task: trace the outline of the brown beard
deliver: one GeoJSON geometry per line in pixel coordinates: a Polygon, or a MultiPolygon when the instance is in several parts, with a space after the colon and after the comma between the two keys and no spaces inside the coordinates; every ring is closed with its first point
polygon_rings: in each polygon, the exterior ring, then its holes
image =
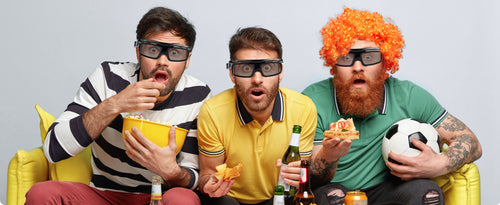
{"type": "Polygon", "coordinates": [[[368,79],[362,74],[356,74],[349,80],[344,82],[336,76],[334,76],[333,81],[335,87],[337,100],[342,114],[345,114],[363,117],[364,118],[375,111],[378,108],[380,108],[382,101],[386,76],[384,72],[381,72],[377,79],[373,80],[374,81],[368,79]],[[362,79],[366,81],[367,85],[367,89],[361,90],[356,90],[351,87],[355,79],[362,79]]]}
{"type": "Polygon", "coordinates": [[[261,88],[266,91],[266,96],[263,100],[255,101],[251,99],[248,95],[248,94],[252,88],[255,88],[260,86],[254,85],[253,85],[245,90],[245,88],[241,86],[238,82],[238,78],[236,78],[235,85],[235,89],[237,93],[238,96],[245,106],[248,111],[253,112],[260,112],[266,110],[269,106],[273,106],[272,102],[273,103],[279,89],[279,82],[278,82],[271,87],[272,88],[267,89],[264,87],[261,88]]]}

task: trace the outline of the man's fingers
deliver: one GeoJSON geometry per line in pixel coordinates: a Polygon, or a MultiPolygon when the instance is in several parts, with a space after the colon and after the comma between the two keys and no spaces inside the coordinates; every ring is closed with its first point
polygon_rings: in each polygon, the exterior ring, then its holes
{"type": "Polygon", "coordinates": [[[165,86],[164,84],[153,81],[153,78],[148,78],[150,79],[146,79],[142,81],[137,82],[141,85],[142,88],[149,89],[154,89],[161,90],[165,88],[165,86]]]}
{"type": "Polygon", "coordinates": [[[168,146],[173,148],[175,150],[177,149],[176,140],[176,132],[175,132],[176,130],[174,126],[173,125],[169,131],[169,141],[168,146]]]}
{"type": "Polygon", "coordinates": [[[276,167],[280,168],[282,165],[282,159],[277,159],[276,162],[276,167]]]}

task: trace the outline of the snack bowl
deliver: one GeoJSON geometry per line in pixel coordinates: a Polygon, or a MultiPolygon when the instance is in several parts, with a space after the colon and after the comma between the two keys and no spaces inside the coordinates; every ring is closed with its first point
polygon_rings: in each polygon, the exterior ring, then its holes
{"type": "MultiPolygon", "coordinates": [[[[123,118],[123,123],[122,134],[123,138],[126,138],[124,131],[128,130],[134,137],[136,137],[132,130],[132,127],[135,127],[140,130],[143,135],[151,141],[157,145],[161,147],[166,147],[169,142],[169,132],[172,126],[164,124],[154,122],[142,119],[139,119],[128,117],[123,118]]],[[[176,153],[178,153],[182,147],[184,143],[188,130],[179,127],[175,127],[176,139],[176,144],[177,146],[176,153]]]]}

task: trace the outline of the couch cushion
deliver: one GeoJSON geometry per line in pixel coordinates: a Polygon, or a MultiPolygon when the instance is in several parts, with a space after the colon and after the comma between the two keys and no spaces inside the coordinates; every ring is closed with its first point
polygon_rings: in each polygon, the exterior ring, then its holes
{"type": "Polygon", "coordinates": [[[25,196],[26,192],[30,189],[32,185],[38,182],[45,181],[48,179],[48,166],[47,161],[44,155],[41,147],[39,147],[29,151],[26,151],[22,149],[17,151],[16,155],[12,158],[9,164],[8,171],[7,203],[8,204],[24,204],[25,200],[25,196]]]}
{"type": "Polygon", "coordinates": [[[49,128],[56,119],[57,118],[48,113],[44,110],[38,105],[35,105],[35,107],[38,113],[40,120],[40,129],[42,141],[42,145],[44,143],[46,134],[49,128]]]}
{"type": "Polygon", "coordinates": [[[444,175],[432,179],[441,187],[445,197],[445,204],[480,204],[480,176],[479,171],[477,167],[474,163],[470,163],[464,165],[459,169],[444,175]]]}
{"type": "MultiPolygon", "coordinates": [[[[89,184],[92,175],[91,162],[91,149],[89,145],[88,147],[78,154],[74,156],[64,160],[62,160],[53,164],[49,162],[49,180],[68,181],[72,181],[84,183],[89,184]]],[[[44,142],[46,134],[49,128],[56,119],[55,117],[45,111],[38,105],[35,106],[40,118],[40,128],[42,140],[42,144],[44,142]]]]}

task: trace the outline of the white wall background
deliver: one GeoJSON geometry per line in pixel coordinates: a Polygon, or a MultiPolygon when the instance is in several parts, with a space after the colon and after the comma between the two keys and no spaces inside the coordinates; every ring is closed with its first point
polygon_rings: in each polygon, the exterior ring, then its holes
{"type": "Polygon", "coordinates": [[[324,68],[318,54],[321,47],[320,30],[330,18],[342,12],[344,6],[371,11],[377,11],[393,20],[403,32],[407,44],[396,77],[411,80],[427,89],[453,114],[466,123],[477,135],[483,147],[483,157],[476,162],[480,169],[483,204],[498,204],[500,200],[495,194],[500,186],[499,149],[493,148],[500,142],[494,128],[500,125],[498,104],[500,99],[499,88],[499,64],[494,61],[499,59],[500,3],[494,0],[441,0],[402,1],[388,0],[318,0],[312,1],[286,0],[264,0],[242,1],[229,0],[209,1],[165,1],[97,0],[77,1],[55,0],[47,1],[25,0],[0,1],[0,46],[1,70],[4,77],[0,81],[0,129],[2,133],[0,147],[0,203],[6,203],[7,165],[18,149],[28,150],[41,145],[39,133],[39,119],[33,106],[38,104],[57,117],[72,100],[80,83],[103,61],[136,61],[133,45],[136,25],[142,15],[154,6],[165,6],[178,10],[195,24],[198,35],[190,67],[187,72],[207,82],[216,93],[231,87],[225,64],[229,57],[227,46],[230,36],[240,27],[257,25],[270,29],[280,38],[284,46],[285,77],[281,85],[301,92],[307,85],[329,77],[328,68],[324,68]]]}

